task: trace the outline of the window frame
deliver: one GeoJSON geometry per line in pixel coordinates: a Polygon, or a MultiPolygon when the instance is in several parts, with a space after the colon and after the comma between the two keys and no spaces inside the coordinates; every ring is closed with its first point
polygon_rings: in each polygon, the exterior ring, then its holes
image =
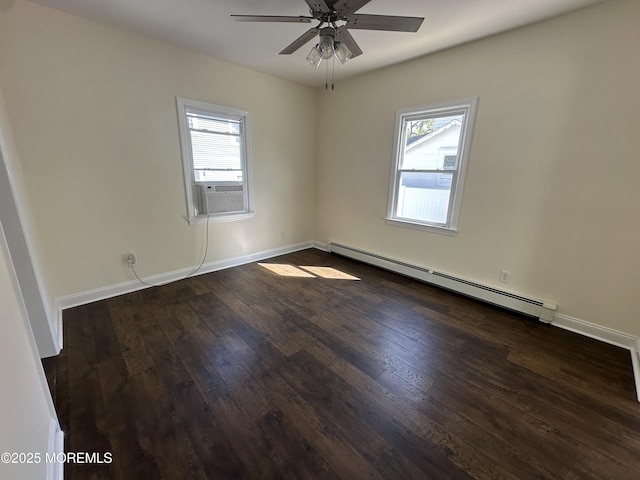
{"type": "MultiPolygon", "coordinates": [[[[472,97],[451,102],[400,109],[396,111],[393,155],[386,223],[390,225],[411,228],[436,233],[453,236],[457,234],[458,222],[462,199],[463,188],[468,162],[478,98],[472,97]],[[459,114],[464,113],[464,118],[461,125],[460,136],[458,144],[458,165],[456,169],[401,169],[406,145],[405,126],[408,121],[459,114]],[[401,178],[404,171],[420,173],[439,173],[452,174],[449,203],[447,211],[447,220],[443,223],[430,222],[412,218],[401,217],[397,215],[398,202],[401,178]]],[[[444,160],[445,153],[439,162],[444,160]]]]}
{"type": "Polygon", "coordinates": [[[250,116],[248,111],[230,107],[180,97],[176,97],[180,138],[187,211],[187,220],[191,225],[207,222],[219,222],[241,220],[254,217],[253,205],[250,142],[250,116]],[[218,181],[210,181],[204,182],[196,181],[191,138],[187,117],[187,112],[193,112],[225,119],[242,120],[242,128],[240,138],[241,163],[243,178],[242,182],[218,181]],[[245,211],[235,212],[198,215],[198,205],[195,188],[196,184],[211,185],[230,185],[245,184],[245,211]]]}

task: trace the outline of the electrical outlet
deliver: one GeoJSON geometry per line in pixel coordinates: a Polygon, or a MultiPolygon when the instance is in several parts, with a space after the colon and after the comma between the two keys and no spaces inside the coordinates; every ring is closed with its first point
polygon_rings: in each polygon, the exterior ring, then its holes
{"type": "Polygon", "coordinates": [[[511,273],[510,271],[502,270],[500,272],[499,281],[503,283],[509,283],[510,281],[511,273]]]}
{"type": "Polygon", "coordinates": [[[136,258],[134,254],[132,253],[128,253],[126,256],[127,265],[132,266],[136,265],[136,258]]]}

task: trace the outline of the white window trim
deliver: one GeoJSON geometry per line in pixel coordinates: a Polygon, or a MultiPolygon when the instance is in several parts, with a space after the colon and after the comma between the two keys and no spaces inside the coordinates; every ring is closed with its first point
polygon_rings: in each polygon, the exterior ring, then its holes
{"type": "Polygon", "coordinates": [[[451,236],[455,236],[457,233],[457,229],[449,227],[417,222],[412,219],[404,219],[397,217],[388,217],[385,218],[386,224],[401,227],[424,231],[451,236]]]}
{"type": "Polygon", "coordinates": [[[471,142],[477,106],[478,97],[471,97],[456,101],[397,110],[395,123],[394,150],[390,180],[389,196],[386,223],[390,225],[403,227],[452,236],[457,234],[459,216],[471,142]],[[395,216],[398,194],[397,190],[399,165],[402,158],[402,150],[404,143],[402,135],[404,118],[425,113],[445,113],[456,110],[465,112],[465,120],[461,133],[456,181],[451,190],[454,199],[451,205],[450,220],[448,225],[443,225],[399,217],[395,216]]]}
{"type": "Polygon", "coordinates": [[[220,214],[216,215],[212,214],[207,216],[206,215],[200,216],[191,216],[187,218],[189,225],[199,225],[197,224],[232,222],[249,219],[255,217],[255,211],[251,211],[247,213],[240,213],[220,214]]]}
{"type": "Polygon", "coordinates": [[[190,225],[205,223],[225,222],[242,220],[254,217],[252,192],[253,188],[251,163],[250,136],[250,117],[248,111],[184,98],[176,96],[183,168],[183,174],[185,185],[185,196],[187,211],[186,219],[190,225]],[[243,117],[244,121],[243,144],[245,154],[244,167],[248,212],[196,216],[196,207],[194,199],[194,187],[195,182],[190,139],[186,117],[186,109],[202,111],[204,113],[215,113],[235,117],[243,117]]]}

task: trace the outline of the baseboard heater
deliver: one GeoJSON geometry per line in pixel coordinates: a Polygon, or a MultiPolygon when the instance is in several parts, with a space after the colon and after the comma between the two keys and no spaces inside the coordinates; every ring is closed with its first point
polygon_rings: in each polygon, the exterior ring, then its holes
{"type": "Polygon", "coordinates": [[[545,323],[551,323],[556,309],[556,305],[545,301],[529,298],[463,279],[431,269],[409,264],[401,261],[333,242],[329,242],[328,246],[329,252],[357,260],[419,280],[480,300],[534,317],[545,323]]]}

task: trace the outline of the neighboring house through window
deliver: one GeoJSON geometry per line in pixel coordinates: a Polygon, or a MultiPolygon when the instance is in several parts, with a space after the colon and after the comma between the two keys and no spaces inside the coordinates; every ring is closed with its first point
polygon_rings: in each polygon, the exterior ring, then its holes
{"type": "Polygon", "coordinates": [[[388,214],[387,219],[388,223],[453,235],[456,230],[475,111],[476,99],[471,99],[453,103],[397,111],[396,120],[395,154],[388,214]]]}
{"type": "Polygon", "coordinates": [[[233,220],[247,217],[252,213],[248,161],[248,112],[232,108],[181,98],[177,99],[186,193],[190,224],[196,222],[201,218],[210,218],[214,220],[233,220]]]}

